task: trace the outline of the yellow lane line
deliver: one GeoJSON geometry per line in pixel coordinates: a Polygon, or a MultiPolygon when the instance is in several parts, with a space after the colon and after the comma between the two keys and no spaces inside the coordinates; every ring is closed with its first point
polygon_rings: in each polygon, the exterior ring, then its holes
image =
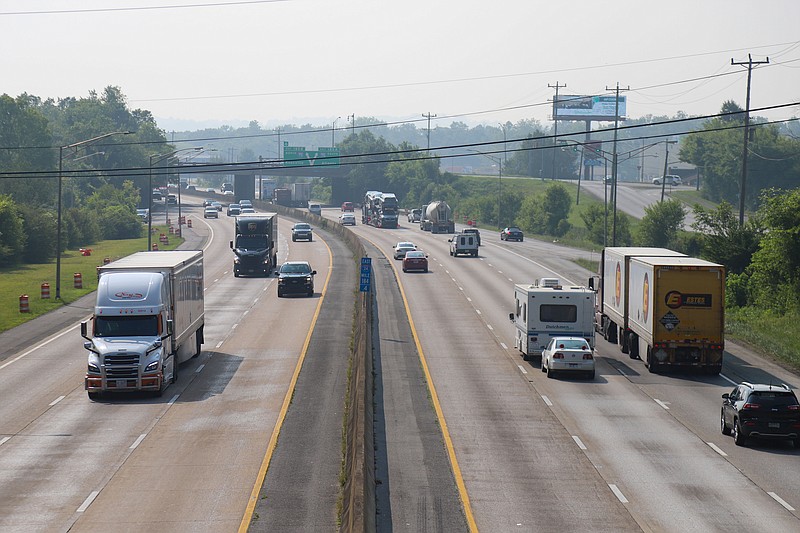
{"type": "MultiPolygon", "coordinates": [[[[410,327],[424,372],[435,411],[443,436],[460,497],[469,529],[472,533],[477,533],[478,529],[473,515],[469,498],[446,422],[421,344],[411,314],[406,295],[395,264],[390,262],[400,290],[410,327]]],[[[366,240],[383,252],[382,248],[366,237],[359,237],[366,240]]],[[[384,251],[384,255],[389,261],[391,254],[387,256],[384,251]]]]}
{"type": "Polygon", "coordinates": [[[285,396],[264,457],[253,488],[243,517],[238,530],[241,533],[245,533],[249,528],[257,501],[273,455],[283,423],[285,419],[308,348],[320,311],[332,273],[332,251],[324,239],[318,237],[319,241],[324,244],[328,251],[329,257],[329,271],[317,307],[313,316],[311,326],[306,337],[289,386],[285,396]]]}

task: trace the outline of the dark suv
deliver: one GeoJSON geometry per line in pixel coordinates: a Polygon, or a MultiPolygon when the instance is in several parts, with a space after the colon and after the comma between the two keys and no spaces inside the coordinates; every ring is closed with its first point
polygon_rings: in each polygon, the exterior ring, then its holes
{"type": "Polygon", "coordinates": [[[757,384],[743,382],[728,393],[722,395],[723,401],[720,419],[721,432],[726,435],[733,434],[736,445],[743,446],[749,437],[765,437],[791,439],[796,447],[800,447],[800,405],[795,394],[787,385],[757,384]]]}
{"type": "Polygon", "coordinates": [[[316,271],[312,269],[309,263],[305,261],[292,261],[283,263],[279,270],[279,274],[277,290],[278,297],[281,298],[288,294],[304,294],[310,297],[314,295],[314,278],[316,271]]]}

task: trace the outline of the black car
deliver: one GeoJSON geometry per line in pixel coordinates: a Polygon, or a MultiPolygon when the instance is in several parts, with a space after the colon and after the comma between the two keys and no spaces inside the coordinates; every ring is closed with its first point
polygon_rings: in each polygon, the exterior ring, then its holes
{"type": "Polygon", "coordinates": [[[298,240],[305,240],[312,241],[313,239],[312,229],[309,223],[295,223],[292,229],[292,241],[294,242],[298,240]]]}
{"type": "Polygon", "coordinates": [[[720,427],[723,434],[733,436],[736,445],[743,446],[749,437],[765,437],[791,439],[796,447],[800,447],[800,405],[795,394],[787,385],[755,384],[744,382],[734,388],[732,392],[723,394],[723,401],[720,419],[720,427]]]}
{"type": "Polygon", "coordinates": [[[316,271],[312,269],[309,263],[305,261],[293,261],[283,263],[278,272],[278,283],[277,294],[279,298],[289,294],[304,294],[308,296],[313,296],[314,292],[314,278],[316,271]]]}
{"type": "Polygon", "coordinates": [[[478,246],[482,245],[481,244],[481,239],[479,230],[476,228],[464,228],[463,230],[462,228],[462,233],[466,234],[470,234],[475,236],[478,246]]]}
{"type": "Polygon", "coordinates": [[[509,241],[512,240],[522,242],[524,237],[522,230],[518,227],[506,227],[500,232],[500,236],[501,240],[509,241]]]}

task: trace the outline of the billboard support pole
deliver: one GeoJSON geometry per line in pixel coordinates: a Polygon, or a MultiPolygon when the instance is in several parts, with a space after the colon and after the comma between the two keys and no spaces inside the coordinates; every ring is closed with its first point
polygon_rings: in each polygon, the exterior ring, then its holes
{"type": "Polygon", "coordinates": [[[548,88],[554,88],[555,92],[553,110],[554,129],[552,159],[552,170],[551,179],[556,179],[556,145],[558,141],[558,110],[557,105],[559,88],[564,88],[568,86],[566,84],[560,85],[558,80],[555,85],[548,84],[548,88]]]}

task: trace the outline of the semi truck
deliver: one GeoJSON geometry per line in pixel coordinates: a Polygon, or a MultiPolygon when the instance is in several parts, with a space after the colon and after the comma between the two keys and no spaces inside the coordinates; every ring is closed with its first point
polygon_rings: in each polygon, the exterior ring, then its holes
{"type": "Polygon", "coordinates": [[[385,228],[394,229],[398,227],[398,213],[399,205],[395,194],[376,191],[368,191],[365,195],[364,201],[362,204],[362,223],[371,225],[380,228],[385,228]]]}
{"type": "Polygon", "coordinates": [[[452,210],[446,202],[441,200],[429,203],[425,208],[420,223],[420,228],[424,231],[431,231],[431,233],[455,233],[455,223],[453,219],[452,210]]]}
{"type": "Polygon", "coordinates": [[[291,189],[285,188],[275,188],[273,191],[273,203],[287,207],[292,207],[292,194],[291,189]]]}
{"type": "MultiPolygon", "coordinates": [[[[595,315],[595,326],[605,339],[612,343],[625,340],[625,332],[629,331],[629,292],[625,290],[629,282],[629,264],[631,259],[635,257],[683,256],[686,255],[666,248],[650,247],[605,247],[601,253],[599,269],[599,276],[590,279],[589,283],[598,293],[595,315]]],[[[621,346],[623,354],[629,352],[627,345],[624,341],[621,346]]]]}
{"type": "Polygon", "coordinates": [[[596,293],[592,289],[582,286],[563,286],[558,278],[541,278],[530,284],[516,284],[514,288],[515,309],[508,317],[515,326],[515,346],[521,353],[525,361],[535,356],[541,356],[544,349],[553,337],[561,336],[580,337],[584,338],[593,350],[595,343],[594,313],[596,293]]]}
{"type": "Polygon", "coordinates": [[[718,374],[722,368],[724,348],[724,317],[725,267],[718,264],[672,252],[673,255],[641,256],[632,255],[628,257],[625,276],[614,274],[613,282],[603,274],[600,281],[602,287],[615,287],[612,294],[615,301],[624,302],[627,325],[618,322],[619,315],[600,314],[600,319],[608,323],[607,332],[612,332],[622,349],[633,358],[643,359],[650,372],[656,373],[668,368],[693,367],[710,374],[718,374]]]}
{"type": "Polygon", "coordinates": [[[235,255],[233,269],[234,276],[239,277],[244,274],[269,276],[277,266],[277,213],[258,213],[234,217],[234,223],[235,240],[229,242],[229,244],[235,255]]]}
{"type": "Polygon", "coordinates": [[[93,401],[106,392],[150,391],[160,396],[169,384],[178,381],[179,364],[199,354],[203,343],[204,303],[203,254],[201,250],[140,252],[98,267],[99,280],[93,317],[80,325],[81,336],[87,341],[83,345],[88,351],[88,367],[85,376],[85,389],[93,401]]]}

